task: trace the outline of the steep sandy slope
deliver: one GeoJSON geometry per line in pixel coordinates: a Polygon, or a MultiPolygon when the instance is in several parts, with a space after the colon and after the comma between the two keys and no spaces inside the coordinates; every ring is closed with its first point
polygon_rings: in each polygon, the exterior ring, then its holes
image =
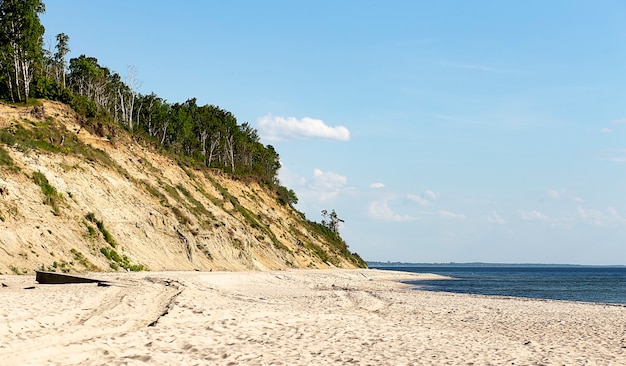
{"type": "Polygon", "coordinates": [[[64,104],[44,101],[42,107],[21,108],[0,104],[0,273],[31,273],[37,269],[76,272],[98,270],[148,269],[155,270],[228,270],[298,268],[355,267],[359,261],[325,234],[321,228],[308,222],[291,207],[279,204],[272,191],[252,180],[235,180],[220,171],[204,171],[188,168],[133,141],[123,132],[107,138],[97,136],[80,127],[80,118],[64,104]]]}

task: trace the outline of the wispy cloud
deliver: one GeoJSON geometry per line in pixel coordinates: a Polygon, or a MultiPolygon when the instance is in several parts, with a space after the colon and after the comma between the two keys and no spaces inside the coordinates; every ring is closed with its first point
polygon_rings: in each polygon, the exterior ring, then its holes
{"type": "Polygon", "coordinates": [[[300,119],[293,117],[274,116],[270,114],[259,118],[257,122],[261,136],[269,141],[277,141],[293,139],[309,139],[314,138],[329,139],[343,141],[350,141],[350,132],[345,126],[339,126],[331,127],[321,120],[305,117],[300,119]]]}
{"type": "Polygon", "coordinates": [[[440,195],[438,192],[434,192],[429,190],[427,190],[423,192],[422,196],[425,197],[430,198],[428,199],[434,200],[438,199],[440,195]]]}
{"type": "Polygon", "coordinates": [[[491,223],[501,225],[506,224],[507,221],[503,218],[496,212],[494,211],[492,214],[487,216],[487,221],[491,223]]]}
{"type": "Polygon", "coordinates": [[[432,114],[431,117],[440,120],[448,122],[459,123],[465,123],[469,122],[467,119],[455,116],[450,115],[436,114],[432,114]]]}
{"type": "Polygon", "coordinates": [[[282,165],[278,172],[279,182],[280,180],[281,184],[287,187],[300,187],[304,186],[306,182],[305,178],[293,172],[286,167],[282,165]]]}
{"type": "MultiPolygon", "coordinates": [[[[616,119],[609,122],[611,124],[609,125],[615,126],[626,125],[626,118],[619,118],[621,119],[616,119]]],[[[614,128],[610,127],[604,127],[600,129],[601,134],[602,133],[609,134],[614,132],[614,128]]]]}
{"type": "Polygon", "coordinates": [[[439,216],[442,218],[449,219],[453,219],[464,220],[466,219],[466,215],[462,214],[460,214],[445,210],[440,210],[439,212],[439,216]]]}
{"type": "Polygon", "coordinates": [[[368,215],[375,219],[387,221],[403,222],[416,220],[416,218],[408,215],[401,215],[394,212],[388,205],[389,199],[379,201],[375,201],[370,203],[368,209],[368,215]]]}
{"type": "Polygon", "coordinates": [[[619,214],[615,208],[609,207],[604,211],[599,210],[595,209],[586,209],[580,206],[579,206],[577,210],[578,215],[581,219],[590,224],[595,226],[604,227],[613,227],[626,225],[626,219],[619,214]]]}
{"type": "Polygon", "coordinates": [[[562,189],[546,189],[545,193],[551,200],[558,201],[572,201],[580,203],[583,203],[584,201],[582,198],[569,194],[566,190],[562,189]]]}
{"type": "Polygon", "coordinates": [[[369,188],[377,189],[379,188],[383,188],[386,186],[381,182],[374,182],[369,185],[369,188]]]}
{"type": "Polygon", "coordinates": [[[309,189],[317,193],[320,200],[323,201],[333,198],[347,185],[347,178],[340,174],[330,171],[323,171],[320,169],[314,169],[312,177],[308,184],[309,189]]]}
{"type": "Polygon", "coordinates": [[[405,39],[401,40],[397,40],[392,43],[393,46],[400,47],[410,48],[417,47],[437,42],[437,39],[431,38],[424,38],[420,39],[413,39],[407,40],[405,39]]]}
{"type": "Polygon", "coordinates": [[[413,194],[409,194],[407,195],[407,199],[420,205],[424,206],[428,206],[432,204],[432,203],[440,197],[439,193],[433,191],[427,190],[425,191],[419,195],[413,194]]]}
{"type": "Polygon", "coordinates": [[[611,162],[620,163],[626,163],[626,149],[606,149],[602,151],[602,155],[603,159],[611,162]]]}
{"type": "Polygon", "coordinates": [[[509,74],[519,73],[519,71],[517,70],[503,68],[493,67],[488,65],[468,63],[449,62],[445,61],[440,63],[443,66],[453,68],[484,72],[490,73],[509,74]]]}
{"type": "Polygon", "coordinates": [[[520,210],[519,213],[521,219],[527,221],[550,221],[550,218],[545,214],[539,211],[535,210],[528,211],[524,210],[520,210]]]}
{"type": "Polygon", "coordinates": [[[286,186],[291,187],[295,190],[303,203],[306,201],[315,202],[324,202],[333,199],[343,192],[350,190],[350,187],[347,186],[348,181],[346,177],[338,173],[330,171],[324,171],[320,169],[314,169],[312,176],[303,177],[291,171],[283,166],[279,171],[279,181],[286,186]]]}

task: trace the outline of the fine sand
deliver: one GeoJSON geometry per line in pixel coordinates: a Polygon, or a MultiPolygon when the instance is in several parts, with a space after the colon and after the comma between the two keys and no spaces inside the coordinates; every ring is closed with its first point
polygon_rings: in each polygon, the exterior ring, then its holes
{"type": "Polygon", "coordinates": [[[347,364],[368,365],[626,365],[626,306],[434,293],[413,290],[392,281],[429,276],[377,270],[298,270],[275,272],[176,272],[111,274],[95,273],[88,277],[112,281],[113,286],[103,287],[94,284],[38,285],[33,276],[0,276],[0,364],[5,365],[321,365],[347,364]]]}

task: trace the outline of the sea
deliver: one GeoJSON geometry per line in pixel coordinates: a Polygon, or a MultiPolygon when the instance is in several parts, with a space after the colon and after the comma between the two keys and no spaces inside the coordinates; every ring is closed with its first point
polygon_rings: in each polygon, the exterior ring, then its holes
{"type": "Polygon", "coordinates": [[[462,265],[456,264],[434,265],[391,265],[382,263],[378,264],[370,264],[369,268],[373,268],[420,273],[432,273],[454,278],[450,280],[405,281],[415,289],[442,292],[504,296],[543,299],[601,303],[626,305],[626,266],[588,266],[566,265],[496,265],[482,264],[462,265]]]}

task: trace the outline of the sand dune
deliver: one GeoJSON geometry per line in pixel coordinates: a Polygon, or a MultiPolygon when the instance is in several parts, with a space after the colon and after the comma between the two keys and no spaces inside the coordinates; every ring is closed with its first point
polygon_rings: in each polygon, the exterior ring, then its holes
{"type": "Polygon", "coordinates": [[[111,287],[99,287],[95,284],[38,285],[32,276],[0,276],[0,316],[0,365],[142,365],[306,365],[350,364],[367,365],[579,365],[626,365],[626,307],[608,305],[434,293],[411,290],[392,282],[410,277],[428,277],[397,272],[373,270],[299,270],[274,272],[176,272],[112,274],[93,273],[92,277],[114,281],[111,287]]]}

